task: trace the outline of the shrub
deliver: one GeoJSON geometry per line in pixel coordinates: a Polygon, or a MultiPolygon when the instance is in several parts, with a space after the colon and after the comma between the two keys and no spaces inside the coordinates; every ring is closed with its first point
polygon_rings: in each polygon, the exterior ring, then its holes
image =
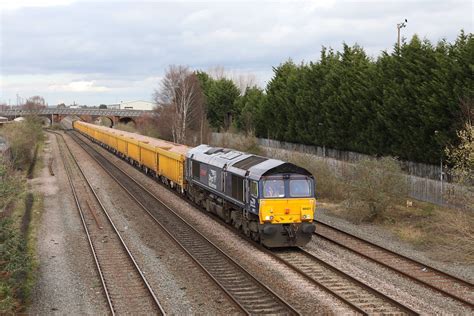
{"type": "Polygon", "coordinates": [[[399,163],[394,158],[388,157],[375,160],[362,160],[354,165],[348,177],[350,187],[348,191],[349,196],[345,203],[348,214],[348,218],[358,222],[364,221],[371,222],[379,218],[392,206],[401,202],[406,195],[406,179],[401,170],[399,163]]]}
{"type": "Polygon", "coordinates": [[[34,154],[34,150],[38,142],[43,139],[42,122],[38,117],[28,117],[25,121],[6,125],[3,132],[10,148],[10,155],[13,166],[18,169],[26,169],[28,165],[32,162],[34,154]]]}
{"type": "Polygon", "coordinates": [[[21,180],[21,177],[15,173],[15,171],[10,168],[7,163],[3,162],[0,158],[0,214],[5,211],[5,208],[9,205],[11,201],[16,200],[23,191],[24,185],[21,180]]]}

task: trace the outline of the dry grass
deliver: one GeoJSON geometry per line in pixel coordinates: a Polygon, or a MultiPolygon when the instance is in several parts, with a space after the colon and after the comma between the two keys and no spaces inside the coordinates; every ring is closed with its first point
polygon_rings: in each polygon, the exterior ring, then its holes
{"type": "MultiPolygon", "coordinates": [[[[435,260],[451,263],[451,262],[471,265],[474,261],[474,214],[471,212],[437,206],[429,203],[418,201],[413,201],[413,207],[407,207],[406,203],[393,206],[388,209],[384,216],[375,221],[373,224],[386,230],[393,233],[398,239],[411,245],[417,250],[425,252],[427,256],[435,260]]],[[[319,203],[318,208],[323,208],[328,210],[333,216],[345,219],[348,219],[348,210],[344,203],[335,203],[325,200],[319,203]]]]}
{"type": "Polygon", "coordinates": [[[441,260],[450,261],[465,261],[472,264],[474,261],[474,214],[460,210],[452,210],[448,212],[439,212],[437,220],[433,221],[427,228],[427,233],[434,244],[439,245],[440,250],[431,251],[433,256],[441,260]]]}
{"type": "Polygon", "coordinates": [[[127,124],[119,123],[115,125],[114,124],[114,128],[120,130],[133,133],[138,133],[138,131],[134,124],[127,124]]]}
{"type": "Polygon", "coordinates": [[[211,145],[220,147],[231,148],[241,151],[251,153],[258,155],[263,155],[264,151],[258,143],[257,139],[254,135],[250,133],[247,135],[235,134],[231,134],[223,133],[221,139],[218,143],[214,143],[211,145]]]}

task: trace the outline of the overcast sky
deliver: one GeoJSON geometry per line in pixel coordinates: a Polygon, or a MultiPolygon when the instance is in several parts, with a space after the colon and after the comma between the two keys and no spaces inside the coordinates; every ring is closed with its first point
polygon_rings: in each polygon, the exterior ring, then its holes
{"type": "Polygon", "coordinates": [[[187,65],[194,69],[207,69],[220,65],[233,74],[253,73],[262,87],[272,77],[272,67],[290,58],[298,62],[318,59],[322,46],[340,48],[342,42],[361,45],[374,58],[383,50],[391,51],[396,40],[396,24],[407,17],[408,25],[401,33],[409,39],[415,33],[434,42],[444,38],[452,42],[462,29],[473,32],[473,1],[220,1],[216,2],[190,1],[169,2],[161,1],[13,0],[0,2],[0,75],[0,102],[16,104],[17,94],[24,98],[35,95],[42,95],[51,106],[62,102],[95,105],[102,103],[106,104],[135,99],[150,100],[167,66],[171,64],[187,65]]]}

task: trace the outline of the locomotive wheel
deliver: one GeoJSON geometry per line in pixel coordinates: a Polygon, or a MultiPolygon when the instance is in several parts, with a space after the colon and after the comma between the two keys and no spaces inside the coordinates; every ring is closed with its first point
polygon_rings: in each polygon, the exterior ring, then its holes
{"type": "Polygon", "coordinates": [[[260,240],[260,234],[257,232],[251,232],[251,239],[257,242],[261,241],[260,240]]]}

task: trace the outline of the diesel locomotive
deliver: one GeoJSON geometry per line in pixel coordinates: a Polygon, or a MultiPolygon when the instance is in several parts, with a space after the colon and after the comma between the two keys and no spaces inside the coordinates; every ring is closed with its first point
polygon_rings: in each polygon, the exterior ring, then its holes
{"type": "Polygon", "coordinates": [[[151,175],[208,211],[216,215],[229,224],[242,231],[245,235],[269,248],[303,246],[311,240],[315,227],[313,221],[316,204],[315,195],[315,182],[313,176],[305,169],[291,163],[224,148],[201,145],[193,148],[145,136],[91,124],[76,120],[73,124],[74,129],[151,175]]]}

